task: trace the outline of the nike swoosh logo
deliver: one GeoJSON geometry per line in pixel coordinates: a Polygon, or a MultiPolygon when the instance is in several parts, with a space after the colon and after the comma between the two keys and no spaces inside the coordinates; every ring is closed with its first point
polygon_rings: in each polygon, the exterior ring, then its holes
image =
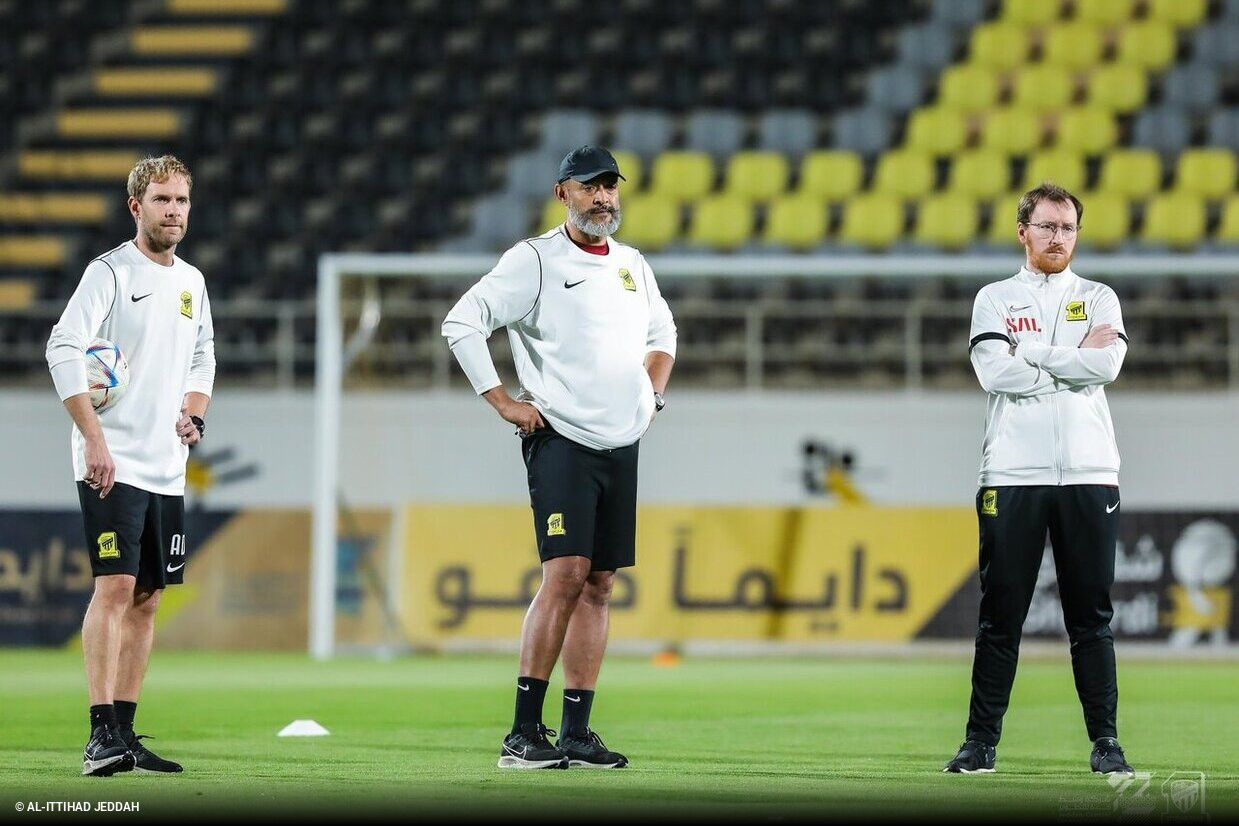
{"type": "Polygon", "coordinates": [[[518,689],[524,691],[528,691],[529,687],[525,685],[521,684],[518,683],[518,689]]]}
{"type": "Polygon", "coordinates": [[[1112,506],[1106,506],[1106,513],[1108,514],[1112,513],[1119,507],[1119,503],[1116,503],[1112,506]]]}
{"type": "Polygon", "coordinates": [[[528,746],[523,747],[519,752],[505,743],[503,746],[504,750],[517,757],[524,759],[527,752],[528,746]]]}
{"type": "Polygon", "coordinates": [[[1029,304],[1030,305],[1026,305],[1019,307],[1015,307],[1013,306],[1008,308],[1010,312],[1018,312],[1029,308],[1033,305],[1029,304]]]}
{"type": "Polygon", "coordinates": [[[136,303],[146,298],[154,293],[149,293],[142,296],[131,295],[131,301],[136,303]]]}
{"type": "Polygon", "coordinates": [[[581,697],[573,697],[568,695],[564,695],[565,699],[572,702],[577,703],[581,701],[581,697]]]}
{"type": "Polygon", "coordinates": [[[181,565],[174,567],[170,564],[166,566],[167,573],[173,573],[179,570],[184,567],[186,563],[181,563],[181,565]]]}
{"type": "Polygon", "coordinates": [[[571,283],[565,282],[564,286],[566,289],[570,289],[582,283],[584,283],[585,279],[575,282],[571,283]]]}

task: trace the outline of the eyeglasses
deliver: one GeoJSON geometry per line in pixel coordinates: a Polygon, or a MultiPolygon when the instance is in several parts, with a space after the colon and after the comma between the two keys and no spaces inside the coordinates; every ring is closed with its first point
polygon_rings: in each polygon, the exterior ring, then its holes
{"type": "Polygon", "coordinates": [[[1043,222],[1041,223],[1026,223],[1025,225],[1035,230],[1038,235],[1045,238],[1052,238],[1056,233],[1061,232],[1064,239],[1075,237],[1080,227],[1075,224],[1060,224],[1049,222],[1043,222]]]}

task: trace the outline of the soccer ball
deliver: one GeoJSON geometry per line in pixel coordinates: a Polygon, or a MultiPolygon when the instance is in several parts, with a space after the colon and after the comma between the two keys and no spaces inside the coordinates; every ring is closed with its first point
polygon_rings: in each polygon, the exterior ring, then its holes
{"type": "Polygon", "coordinates": [[[92,406],[96,412],[101,413],[113,406],[120,398],[129,384],[130,376],[128,364],[116,343],[102,339],[94,339],[86,351],[86,371],[92,406]]]}

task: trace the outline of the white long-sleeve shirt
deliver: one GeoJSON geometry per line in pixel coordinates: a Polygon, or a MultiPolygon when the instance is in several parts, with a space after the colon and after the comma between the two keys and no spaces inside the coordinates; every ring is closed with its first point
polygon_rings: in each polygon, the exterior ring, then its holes
{"type": "Polygon", "coordinates": [[[975,300],[971,328],[970,359],[981,385],[989,394],[979,482],[980,486],[1090,484],[1117,485],[1120,460],[1104,387],[1117,378],[1128,347],[1118,299],[1111,287],[1078,277],[1071,269],[1049,276],[1023,269],[1014,277],[982,287],[975,300]],[[1114,344],[1103,348],[1079,348],[1090,328],[1108,323],[1121,334],[1114,344]]]}
{"type": "Polygon", "coordinates": [[[441,331],[478,395],[501,384],[485,341],[493,331],[506,325],[521,387],[520,398],[534,405],[555,430],[576,442],[598,449],[613,449],[635,443],[647,428],[654,410],[653,388],[643,362],[651,350],[675,356],[676,330],[672,315],[643,256],[635,249],[611,239],[606,255],[597,255],[578,248],[562,225],[541,236],[521,241],[508,250],[492,270],[464,294],[444,320],[441,331]]]}
{"type": "MultiPolygon", "coordinates": [[[[199,270],[176,256],[171,267],[155,263],[129,241],[90,262],[48,341],[46,357],[60,400],[88,391],[84,353],[94,337],[115,341],[129,364],[130,382],[120,400],[98,415],[105,439],[116,466],[116,481],[158,494],[183,495],[188,449],[174,431],[185,392],[212,393],[215,370],[213,327],[204,278],[199,270]]],[[[85,478],[85,439],[74,424],[71,443],[75,480],[85,478]]]]}

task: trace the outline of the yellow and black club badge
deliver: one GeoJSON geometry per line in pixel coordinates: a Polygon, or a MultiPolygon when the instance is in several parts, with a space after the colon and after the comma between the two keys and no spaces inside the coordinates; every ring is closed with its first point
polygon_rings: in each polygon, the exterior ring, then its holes
{"type": "Polygon", "coordinates": [[[983,492],[981,511],[983,515],[997,516],[997,491],[994,489],[988,489],[983,492]]]}
{"type": "Polygon", "coordinates": [[[561,536],[565,535],[565,530],[564,521],[562,513],[553,513],[548,517],[547,524],[547,536],[561,536]]]}
{"type": "Polygon", "coordinates": [[[117,540],[117,534],[114,532],[104,532],[99,535],[97,539],[98,551],[98,558],[103,559],[118,558],[120,555],[117,540]]]}
{"type": "Polygon", "coordinates": [[[1071,301],[1067,303],[1065,321],[1084,321],[1088,319],[1085,309],[1085,303],[1082,299],[1077,301],[1071,301]]]}
{"type": "Polygon", "coordinates": [[[183,316],[191,319],[193,318],[192,295],[187,291],[183,291],[180,296],[181,302],[180,311],[183,316]]]}
{"type": "Polygon", "coordinates": [[[619,271],[619,276],[624,289],[630,291],[636,291],[637,288],[634,280],[631,275],[629,270],[625,268],[621,268],[619,271]]]}

